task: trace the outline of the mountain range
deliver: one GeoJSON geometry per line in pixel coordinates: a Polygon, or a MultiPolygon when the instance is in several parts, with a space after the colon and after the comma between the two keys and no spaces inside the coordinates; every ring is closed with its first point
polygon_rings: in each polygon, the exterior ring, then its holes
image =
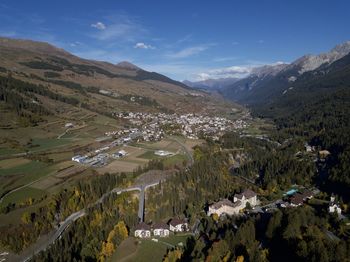
{"type": "Polygon", "coordinates": [[[214,113],[221,110],[227,111],[228,104],[232,107],[232,103],[227,103],[220,98],[190,87],[184,84],[157,73],[144,70],[126,61],[116,64],[80,58],[64,50],[43,42],[6,38],[0,38],[0,79],[2,83],[0,90],[0,108],[4,114],[13,112],[15,107],[18,115],[30,115],[45,112],[59,116],[63,116],[71,110],[88,110],[99,114],[110,115],[114,112],[132,111],[153,112],[187,112],[214,113]]]}
{"type": "Polygon", "coordinates": [[[243,104],[252,104],[267,103],[274,95],[286,93],[293,88],[299,78],[301,78],[305,73],[316,70],[320,68],[324,68],[347,55],[350,51],[350,40],[335,47],[328,52],[317,55],[304,55],[290,64],[280,63],[273,65],[266,65],[253,68],[248,76],[240,79],[235,78],[219,79],[209,79],[196,82],[184,81],[185,84],[194,88],[205,89],[209,91],[217,91],[225,97],[243,104]]]}

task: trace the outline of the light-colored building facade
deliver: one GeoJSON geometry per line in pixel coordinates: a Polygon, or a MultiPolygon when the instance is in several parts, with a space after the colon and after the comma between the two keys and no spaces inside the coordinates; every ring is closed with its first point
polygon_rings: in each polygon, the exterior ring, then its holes
{"type": "Polygon", "coordinates": [[[227,199],[224,199],[209,206],[208,215],[209,216],[213,214],[218,214],[216,215],[220,216],[224,214],[231,215],[238,214],[241,209],[242,209],[240,200],[234,203],[227,199]]]}
{"type": "Polygon", "coordinates": [[[162,223],[158,223],[153,226],[153,235],[155,236],[164,237],[168,237],[170,233],[169,226],[169,225],[162,223]]]}
{"type": "Polygon", "coordinates": [[[220,201],[213,204],[209,206],[208,215],[209,216],[213,214],[218,214],[216,215],[220,216],[224,214],[229,215],[235,215],[239,214],[240,210],[245,209],[248,202],[252,208],[258,204],[257,196],[256,193],[251,190],[247,189],[242,192],[242,193],[234,195],[234,202],[229,201],[231,200],[225,199],[220,201]]]}
{"type": "Polygon", "coordinates": [[[253,207],[257,205],[257,194],[253,191],[249,189],[247,189],[242,192],[242,193],[234,195],[234,202],[239,201],[241,201],[243,207],[245,208],[247,203],[248,203],[253,207]]]}
{"type": "Polygon", "coordinates": [[[138,224],[135,228],[135,237],[142,238],[150,238],[151,236],[151,227],[148,225],[144,223],[142,223],[138,224]]]}
{"type": "Polygon", "coordinates": [[[185,232],[189,230],[187,222],[181,219],[172,219],[169,224],[170,231],[175,232],[185,232]]]}

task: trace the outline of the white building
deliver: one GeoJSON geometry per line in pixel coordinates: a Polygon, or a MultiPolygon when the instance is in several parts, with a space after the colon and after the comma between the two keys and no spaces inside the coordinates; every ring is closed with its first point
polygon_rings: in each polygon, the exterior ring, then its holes
{"type": "Polygon", "coordinates": [[[341,213],[341,209],[337,204],[333,203],[331,204],[330,204],[328,209],[329,213],[337,213],[339,216],[341,213]]]}
{"type": "Polygon", "coordinates": [[[241,201],[237,201],[234,203],[227,199],[224,199],[209,206],[208,215],[209,216],[213,214],[217,214],[219,216],[226,214],[232,216],[230,215],[238,214],[239,212],[242,208],[241,203],[242,205],[241,201]]]}
{"type": "Polygon", "coordinates": [[[337,213],[339,216],[341,213],[341,209],[337,203],[336,204],[335,198],[332,194],[329,205],[328,210],[329,213],[337,213]]]}
{"type": "Polygon", "coordinates": [[[151,236],[151,227],[148,225],[144,223],[142,223],[138,224],[135,228],[135,237],[142,238],[150,238],[151,236]]]}
{"type": "Polygon", "coordinates": [[[239,201],[243,202],[242,203],[243,208],[245,208],[247,203],[249,203],[252,207],[257,205],[257,194],[253,191],[249,189],[247,189],[242,192],[242,193],[234,195],[234,202],[239,201]]]}
{"type": "Polygon", "coordinates": [[[82,163],[88,158],[86,156],[76,155],[78,156],[73,156],[72,159],[72,161],[79,162],[77,163],[82,163]]]}
{"type": "Polygon", "coordinates": [[[167,156],[172,155],[174,154],[168,151],[161,150],[157,150],[156,152],[155,150],[155,154],[159,156],[167,156]]]}
{"type": "Polygon", "coordinates": [[[169,224],[170,228],[170,231],[175,232],[184,232],[189,230],[188,227],[188,223],[185,221],[181,219],[172,219],[169,224]]]}
{"type": "Polygon", "coordinates": [[[164,223],[158,223],[153,226],[153,235],[155,236],[164,237],[168,237],[170,233],[169,227],[170,226],[164,223]]]}
{"type": "Polygon", "coordinates": [[[257,196],[256,193],[251,190],[247,189],[242,192],[242,193],[234,195],[234,202],[229,201],[231,200],[225,199],[220,201],[213,204],[209,206],[209,209],[207,215],[209,216],[213,214],[218,214],[216,215],[220,216],[224,214],[229,215],[235,215],[239,214],[240,210],[245,209],[248,202],[252,208],[258,204],[257,196]]]}

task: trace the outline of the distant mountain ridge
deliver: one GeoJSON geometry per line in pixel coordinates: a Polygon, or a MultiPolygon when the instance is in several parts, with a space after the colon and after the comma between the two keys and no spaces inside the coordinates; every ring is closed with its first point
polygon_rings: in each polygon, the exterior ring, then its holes
{"type": "Polygon", "coordinates": [[[210,79],[199,81],[193,81],[184,80],[183,83],[190,87],[198,89],[202,89],[210,91],[215,91],[230,85],[234,83],[240,79],[236,78],[221,78],[219,79],[210,79]]]}
{"type": "Polygon", "coordinates": [[[220,92],[223,96],[235,101],[246,104],[268,103],[273,96],[277,94],[281,94],[289,88],[293,87],[293,83],[299,79],[304,74],[331,64],[349,54],[350,50],[350,40],[333,48],[329,52],[317,55],[306,55],[296,60],[290,64],[280,64],[269,66],[265,66],[253,69],[250,75],[237,81],[231,85],[220,90],[220,92]]]}

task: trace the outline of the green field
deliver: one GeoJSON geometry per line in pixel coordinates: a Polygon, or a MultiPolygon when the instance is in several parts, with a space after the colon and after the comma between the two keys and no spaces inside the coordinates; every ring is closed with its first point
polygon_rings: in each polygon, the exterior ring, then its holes
{"type": "Polygon", "coordinates": [[[47,138],[39,138],[37,139],[33,139],[33,141],[32,143],[34,147],[33,147],[29,150],[34,152],[38,151],[42,151],[47,150],[54,148],[63,146],[69,144],[71,141],[68,139],[47,138]]]}
{"type": "Polygon", "coordinates": [[[26,187],[22,189],[21,189],[10,194],[5,197],[2,203],[0,203],[0,207],[2,207],[6,206],[10,203],[19,203],[23,202],[28,199],[31,198],[37,200],[35,199],[39,199],[42,197],[46,194],[46,192],[42,190],[30,187],[26,187]]]}
{"type": "Polygon", "coordinates": [[[185,155],[181,154],[176,154],[176,155],[169,157],[164,160],[164,164],[166,167],[171,166],[178,164],[182,164],[184,160],[187,160],[187,157],[185,155]]]}
{"type": "Polygon", "coordinates": [[[145,153],[137,157],[140,157],[138,158],[151,159],[149,160],[158,158],[160,157],[156,155],[155,156],[154,151],[146,151],[145,153]]]}
{"type": "Polygon", "coordinates": [[[120,249],[117,248],[117,250],[112,257],[110,261],[139,262],[146,262],[150,261],[155,262],[161,262],[168,249],[169,249],[173,246],[177,246],[181,241],[185,246],[187,238],[191,235],[188,234],[184,235],[172,235],[168,238],[158,238],[159,242],[155,242],[150,239],[138,240],[139,239],[130,238],[126,240],[121,245],[120,249]]]}
{"type": "Polygon", "coordinates": [[[5,191],[10,190],[29,183],[37,179],[50,173],[52,170],[48,165],[48,164],[37,161],[31,161],[31,162],[10,168],[4,169],[0,169],[0,195],[5,191]]]}
{"type": "Polygon", "coordinates": [[[2,155],[6,155],[20,153],[21,151],[22,150],[15,148],[11,148],[4,147],[0,148],[0,156],[2,155]]]}

